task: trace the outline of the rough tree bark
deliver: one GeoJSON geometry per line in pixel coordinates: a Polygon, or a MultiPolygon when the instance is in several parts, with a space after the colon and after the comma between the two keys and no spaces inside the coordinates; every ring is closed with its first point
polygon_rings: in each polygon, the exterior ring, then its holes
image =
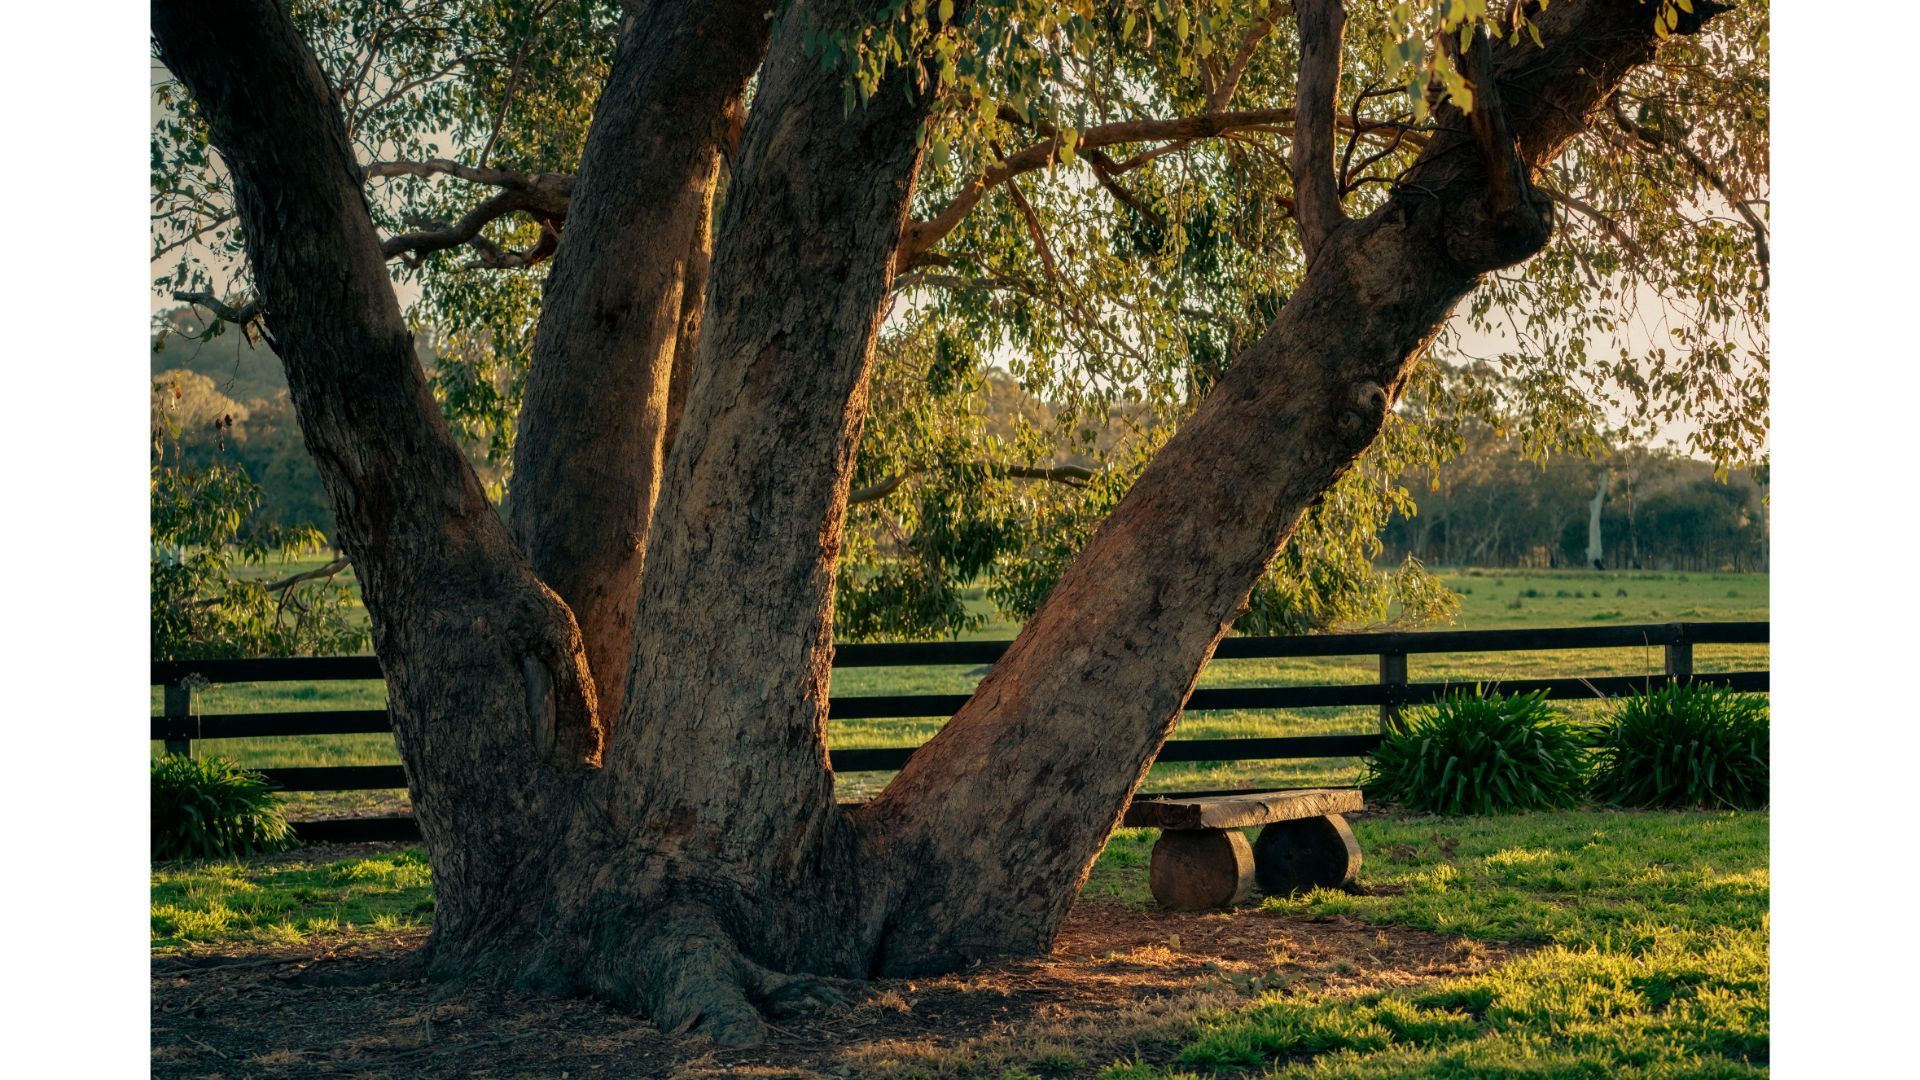
{"type": "Polygon", "coordinates": [[[304,436],[337,515],[340,545],[355,566],[389,687],[389,706],[415,809],[442,886],[435,921],[450,933],[481,934],[509,919],[486,896],[538,888],[547,875],[539,857],[557,796],[577,783],[599,740],[596,701],[573,615],[530,569],[452,438],[427,385],[396,298],[333,95],[312,54],[278,6],[265,0],[211,0],[200,4],[155,3],[151,23],[163,62],[191,89],[230,172],[270,344],[282,361],[304,436]]]}
{"type": "Polygon", "coordinates": [[[599,99],[568,212],[564,238],[547,281],[515,449],[510,524],[537,572],[569,604],[580,624],[601,698],[615,706],[621,700],[647,537],[659,485],[680,332],[697,330],[707,224],[722,152],[746,85],[765,51],[772,0],[672,1],[640,5],[626,20],[606,87],[599,99]]]}
{"type": "MultiPolygon", "coordinates": [[[[1478,88],[1471,115],[1440,109],[1440,130],[1384,207],[1357,221],[1341,212],[1326,147],[1333,123],[1302,120],[1293,173],[1312,269],[1263,337],[1236,360],[1095,536],[975,695],[869,808],[837,808],[824,752],[833,571],[872,355],[918,165],[915,133],[932,102],[901,72],[848,114],[840,80],[800,46],[806,25],[845,26],[873,13],[861,0],[817,0],[785,9],[767,52],[706,269],[703,236],[725,119],[767,36],[742,5],[650,4],[626,25],[547,295],[522,431],[511,533],[488,504],[432,402],[395,299],[326,78],[274,0],[155,0],[152,23],[162,58],[191,91],[233,176],[263,314],[366,595],[411,793],[435,870],[436,918],[426,957],[432,974],[592,994],[645,1011],[664,1027],[752,1042],[765,1012],[831,997],[836,979],[940,971],[981,957],[1043,950],[1252,585],[1308,508],[1375,437],[1417,354],[1481,275],[1532,255],[1550,235],[1550,204],[1527,185],[1654,50],[1651,7],[1629,0],[1561,0],[1539,18],[1545,48],[1476,42],[1463,59],[1478,88]],[[676,367],[689,373],[678,433],[667,448],[676,367]]],[[[1301,108],[1335,109],[1338,49],[1311,48],[1301,70],[1301,108]]],[[[1308,40],[1338,42],[1338,4],[1298,4],[1308,40]]]]}

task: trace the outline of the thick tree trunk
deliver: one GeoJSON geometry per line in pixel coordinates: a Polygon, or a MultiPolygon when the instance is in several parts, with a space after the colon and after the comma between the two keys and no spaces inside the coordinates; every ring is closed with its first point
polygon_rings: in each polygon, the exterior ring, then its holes
{"type": "Polygon", "coordinates": [[[763,70],[721,223],[683,425],[672,449],[662,504],[650,541],[630,688],[607,766],[615,827],[695,863],[711,901],[722,895],[751,955],[789,965],[816,964],[865,974],[864,948],[850,923],[825,934],[810,914],[799,927],[776,911],[742,917],[768,894],[807,895],[851,913],[858,881],[825,757],[833,577],[849,480],[866,402],[866,379],[919,156],[915,134],[932,102],[902,71],[887,80],[866,107],[846,114],[843,71],[825,69],[802,45],[806,23],[839,27],[860,15],[860,4],[825,2],[791,8],[763,70]]]}
{"type": "Polygon", "coordinates": [[[760,1011],[815,999],[831,979],[867,976],[879,918],[864,886],[857,831],[834,801],[825,745],[833,571],[870,362],[919,156],[914,135],[932,101],[901,73],[885,82],[869,107],[846,113],[842,71],[826,70],[802,48],[806,23],[845,25],[859,7],[830,1],[791,8],[763,68],[721,221],[686,402],[640,579],[630,682],[602,770],[587,787],[589,807],[555,843],[542,888],[491,899],[540,929],[540,938],[443,936],[433,959],[452,977],[493,976],[563,992],[586,992],[639,1008],[664,1026],[696,1025],[724,1041],[749,1041],[760,1033],[760,1011]]]}
{"type": "MultiPolygon", "coordinates": [[[[1263,337],[1235,362],[1100,530],[974,697],[865,812],[838,809],[824,752],[833,574],[869,364],[919,158],[915,136],[931,104],[903,69],[849,115],[842,78],[803,50],[805,27],[871,20],[871,4],[826,0],[788,7],[761,76],[715,243],[704,309],[692,306],[723,114],[744,73],[697,71],[644,93],[702,103],[687,138],[665,132],[653,99],[605,102],[546,304],[516,483],[517,547],[446,431],[401,321],[330,88],[274,0],[176,0],[153,8],[162,55],[212,121],[213,140],[231,170],[266,319],[373,617],[400,750],[436,876],[432,972],[598,996],[642,1010],[668,1030],[704,1030],[729,1043],[758,1038],[761,1013],[820,999],[835,978],[943,970],[982,956],[1043,950],[1251,585],[1300,518],[1376,434],[1417,354],[1480,275],[1537,251],[1549,223],[1517,169],[1550,160],[1653,46],[1651,9],[1627,0],[1567,0],[1542,17],[1545,47],[1476,54],[1481,110],[1449,115],[1402,189],[1365,221],[1315,210],[1312,271],[1263,337]],[[701,309],[683,421],[662,466],[674,372],[701,309]],[[608,649],[629,626],[633,637],[623,697],[597,699],[587,657],[604,685],[621,680],[608,649]],[[536,568],[593,620],[587,639],[536,568]],[[610,738],[599,724],[600,701],[621,714],[610,738]]],[[[651,5],[627,29],[609,94],[632,92],[687,60],[672,50],[642,64],[648,19],[678,5],[651,5]]],[[[668,22],[650,32],[693,49],[668,22]]]]}
{"type": "Polygon", "coordinates": [[[609,78],[597,106],[561,244],[546,286],[516,444],[510,513],[514,531],[535,569],[571,607],[581,627],[599,693],[610,719],[622,699],[648,531],[658,493],[680,332],[698,326],[707,222],[722,150],[745,88],[765,49],[772,0],[677,1],[642,5],[626,21],[609,78]]]}
{"type": "Polygon", "coordinates": [[[389,707],[413,802],[439,882],[435,933],[478,936],[512,922],[485,897],[538,888],[554,802],[579,782],[599,737],[595,699],[572,615],[532,572],[493,510],[431,396],[397,303],[331,88],[284,12],[270,0],[155,3],[151,19],[163,62],[190,88],[230,171],[270,343],[283,362],[305,441],[334,505],[341,547],[354,564],[389,688],[389,707]]]}

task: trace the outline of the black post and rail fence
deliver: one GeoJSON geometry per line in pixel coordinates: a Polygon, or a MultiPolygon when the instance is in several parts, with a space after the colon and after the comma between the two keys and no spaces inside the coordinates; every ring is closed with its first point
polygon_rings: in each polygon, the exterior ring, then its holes
{"type": "MultiPolygon", "coordinates": [[[[1747,693],[1768,691],[1769,671],[1694,672],[1694,645],[1769,643],[1769,622],[1679,622],[1643,625],[1226,638],[1215,652],[1215,660],[1377,656],[1380,678],[1372,684],[1225,687],[1194,690],[1185,711],[1378,707],[1380,732],[1229,739],[1176,739],[1164,744],[1158,763],[1358,757],[1367,753],[1402,722],[1404,709],[1465,690],[1518,694],[1539,691],[1551,699],[1574,700],[1626,696],[1685,680],[1747,693]],[[1432,682],[1409,681],[1409,656],[1414,655],[1658,647],[1664,652],[1660,674],[1432,682]]],[[[199,714],[193,708],[195,686],[236,683],[378,680],[383,677],[375,657],[359,656],[153,662],[150,684],[163,687],[163,712],[151,718],[151,740],[163,742],[167,753],[187,754],[197,740],[381,733],[392,730],[386,710],[199,714]]],[[[835,649],[835,668],[992,664],[1006,651],[1009,641],[848,644],[835,649]]],[[[401,765],[263,768],[266,778],[287,793],[405,788],[401,765]]],[[[950,717],[969,694],[832,696],[828,709],[832,720],[950,717]]],[[[330,842],[416,838],[412,817],[401,815],[294,823],[302,840],[330,842]]],[[[865,747],[832,749],[829,761],[836,772],[897,771],[916,747],[865,747]]]]}

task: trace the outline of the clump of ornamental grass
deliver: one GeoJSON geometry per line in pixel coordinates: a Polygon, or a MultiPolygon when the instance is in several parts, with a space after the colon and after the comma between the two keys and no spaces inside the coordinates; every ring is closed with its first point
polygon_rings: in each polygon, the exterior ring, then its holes
{"type": "Polygon", "coordinates": [[[1766,700],[1694,684],[1678,683],[1624,700],[1599,735],[1591,792],[1597,800],[1625,807],[1755,809],[1768,805],[1770,786],[1770,717],[1766,700]]]}
{"type": "Polygon", "coordinates": [[[1369,757],[1365,787],[1369,798],[1397,803],[1413,811],[1450,815],[1487,814],[1568,807],[1584,802],[1588,756],[1580,730],[1548,705],[1542,693],[1507,696],[1460,692],[1413,711],[1404,727],[1386,735],[1369,757]]]}
{"type": "Polygon", "coordinates": [[[154,861],[225,858],[268,853],[289,849],[296,841],[266,778],[223,758],[197,758],[168,754],[153,761],[150,774],[151,820],[151,856],[154,861]]]}

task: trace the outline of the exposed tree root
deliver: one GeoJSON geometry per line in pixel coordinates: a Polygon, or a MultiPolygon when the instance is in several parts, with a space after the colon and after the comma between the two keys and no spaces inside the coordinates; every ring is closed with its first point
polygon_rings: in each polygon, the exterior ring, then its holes
{"type": "Polygon", "coordinates": [[[638,960],[640,984],[604,985],[599,989],[609,998],[625,1000],[648,1015],[665,1032],[708,1036],[721,1046],[745,1048],[765,1041],[767,1018],[780,1019],[848,1005],[860,995],[861,984],[852,980],[775,971],[746,958],[725,931],[706,913],[682,909],[666,916],[646,933],[638,960]]]}

